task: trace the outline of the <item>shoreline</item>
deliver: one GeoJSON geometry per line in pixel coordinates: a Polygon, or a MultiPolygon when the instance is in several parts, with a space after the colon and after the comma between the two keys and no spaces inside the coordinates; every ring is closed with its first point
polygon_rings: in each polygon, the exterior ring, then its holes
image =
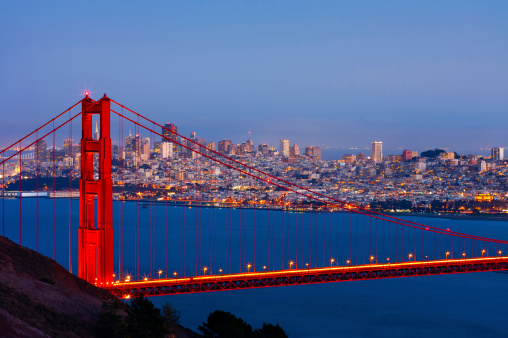
{"type": "Polygon", "coordinates": [[[390,216],[411,216],[418,217],[439,218],[452,219],[456,220],[459,219],[470,220],[493,221],[508,221],[508,214],[485,214],[481,213],[477,214],[453,214],[421,213],[391,213],[393,212],[386,213],[386,212],[382,213],[390,216]]]}
{"type": "MultiPolygon", "coordinates": [[[[334,212],[341,213],[346,211],[340,210],[324,210],[308,209],[304,210],[300,209],[284,209],[283,207],[269,206],[259,208],[240,205],[233,206],[227,205],[213,205],[218,204],[222,202],[213,202],[215,203],[194,201],[190,202],[180,201],[151,201],[147,199],[143,199],[133,200],[135,199],[124,200],[115,198],[112,200],[119,202],[139,202],[141,207],[145,208],[151,203],[154,205],[164,205],[167,203],[172,206],[198,207],[209,208],[220,208],[243,209],[252,209],[278,211],[285,211],[298,213],[313,212],[334,212]]],[[[508,221],[508,213],[504,214],[488,214],[482,213],[472,214],[450,213],[439,213],[435,212],[431,213],[394,212],[389,212],[375,211],[382,214],[395,217],[419,217],[438,218],[458,220],[459,219],[468,220],[491,221],[508,221]]],[[[48,199],[56,198],[57,199],[79,199],[79,197],[72,196],[60,197],[53,197],[41,196],[41,198],[48,199]]],[[[19,199],[19,197],[5,197],[5,199],[19,199]]],[[[29,196],[31,197],[24,197],[24,199],[31,199],[36,197],[29,196]]]]}

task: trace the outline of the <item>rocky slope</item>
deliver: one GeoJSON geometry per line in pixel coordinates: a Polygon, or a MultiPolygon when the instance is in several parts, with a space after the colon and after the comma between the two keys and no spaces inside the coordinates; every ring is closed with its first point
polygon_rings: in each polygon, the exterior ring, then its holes
{"type": "MultiPolygon", "coordinates": [[[[54,261],[32,250],[18,245],[6,238],[0,236],[0,337],[91,337],[96,335],[96,328],[100,313],[105,306],[114,302],[118,302],[110,293],[94,286],[69,273],[66,269],[54,261]]],[[[126,308],[122,302],[119,307],[126,308]]]]}

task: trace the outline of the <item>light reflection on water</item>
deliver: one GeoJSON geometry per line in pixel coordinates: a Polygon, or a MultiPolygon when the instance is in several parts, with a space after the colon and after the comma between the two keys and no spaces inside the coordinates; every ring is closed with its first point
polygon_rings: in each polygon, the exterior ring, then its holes
{"type": "MultiPolygon", "coordinates": [[[[194,330],[204,321],[209,313],[218,309],[231,312],[242,318],[255,327],[260,327],[263,322],[278,323],[293,337],[347,337],[370,336],[411,337],[486,337],[508,337],[508,327],[505,322],[508,317],[508,273],[486,272],[482,273],[419,277],[271,288],[156,297],[151,299],[159,306],[168,301],[182,312],[182,324],[194,330]]],[[[414,222],[492,238],[508,240],[508,221],[479,221],[416,217],[410,217],[414,222]]],[[[68,267],[68,254],[67,241],[68,237],[69,201],[65,199],[55,201],[58,212],[56,216],[56,260],[68,267]]],[[[40,199],[39,204],[39,250],[47,256],[52,256],[52,231],[53,217],[52,200],[40,199]]],[[[35,200],[23,200],[23,245],[35,248],[35,200]]],[[[6,235],[18,243],[20,228],[8,226],[19,222],[19,200],[7,200],[6,205],[6,235]]],[[[73,266],[77,267],[77,228],[79,213],[78,200],[72,200],[73,244],[73,266]]],[[[124,212],[128,213],[133,203],[124,203],[124,212]]],[[[226,209],[219,209],[217,214],[224,213],[226,209]]],[[[160,213],[162,209],[155,208],[155,213],[160,213]]],[[[178,217],[178,212],[173,212],[173,217],[178,217]]],[[[115,214],[119,205],[115,202],[115,214]]],[[[150,212],[142,208],[141,213],[150,212]]],[[[233,213],[234,222],[237,214],[233,213]]]]}

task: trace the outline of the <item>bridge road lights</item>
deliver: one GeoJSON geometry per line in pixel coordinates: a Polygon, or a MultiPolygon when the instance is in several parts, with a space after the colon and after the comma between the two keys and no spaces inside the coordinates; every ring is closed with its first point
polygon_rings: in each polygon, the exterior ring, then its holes
{"type": "Polygon", "coordinates": [[[295,263],[292,261],[290,261],[289,264],[289,268],[291,269],[293,264],[295,263]]]}
{"type": "Polygon", "coordinates": [[[350,267],[351,262],[348,258],[348,260],[346,260],[346,264],[350,267]]]}
{"type": "Polygon", "coordinates": [[[370,264],[372,264],[372,262],[375,258],[372,254],[370,257],[370,264]]]}
{"type": "Polygon", "coordinates": [[[203,267],[203,274],[206,275],[206,271],[208,270],[208,267],[204,266],[206,267],[203,267]]]}
{"type": "Polygon", "coordinates": [[[162,270],[158,270],[158,277],[160,280],[161,274],[164,272],[162,270]]]}
{"type": "Polygon", "coordinates": [[[482,253],[482,257],[484,257],[484,255],[486,252],[485,248],[484,250],[483,248],[481,252],[482,253]]]}
{"type": "Polygon", "coordinates": [[[390,262],[390,258],[389,257],[385,260],[387,260],[389,266],[390,262]]]}
{"type": "Polygon", "coordinates": [[[264,272],[265,271],[266,271],[267,268],[265,264],[263,267],[264,272]]]}
{"type": "Polygon", "coordinates": [[[173,273],[174,278],[177,278],[178,273],[176,271],[174,272],[173,273]]]}
{"type": "Polygon", "coordinates": [[[246,267],[247,267],[247,272],[250,272],[250,269],[252,266],[249,262],[246,267]]]}
{"type": "Polygon", "coordinates": [[[498,253],[501,257],[502,254],[502,251],[500,250],[499,249],[498,253]]]}
{"type": "Polygon", "coordinates": [[[306,268],[309,269],[309,263],[305,263],[306,268]]]}
{"type": "Polygon", "coordinates": [[[446,259],[448,259],[448,257],[450,254],[450,252],[448,251],[444,254],[446,254],[446,259]]]}
{"type": "Polygon", "coordinates": [[[408,256],[409,261],[411,261],[411,259],[413,256],[413,254],[411,253],[409,253],[408,256]]]}
{"type": "Polygon", "coordinates": [[[335,259],[333,258],[332,258],[330,260],[330,265],[332,268],[334,261],[335,263],[335,259]]]}

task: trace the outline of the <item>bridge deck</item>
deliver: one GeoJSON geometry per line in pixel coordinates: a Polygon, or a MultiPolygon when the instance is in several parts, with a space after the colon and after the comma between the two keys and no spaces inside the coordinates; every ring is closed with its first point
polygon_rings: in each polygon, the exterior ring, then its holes
{"type": "Polygon", "coordinates": [[[453,259],[380,264],[357,265],[349,266],[297,269],[229,274],[224,274],[164,279],[152,279],[139,281],[121,282],[117,281],[114,285],[104,287],[114,295],[121,298],[129,298],[139,296],[150,296],[206,292],[292,285],[311,284],[372,279],[405,277],[475,272],[508,270],[508,256],[501,256],[497,257],[489,257],[462,259],[453,259]]]}

